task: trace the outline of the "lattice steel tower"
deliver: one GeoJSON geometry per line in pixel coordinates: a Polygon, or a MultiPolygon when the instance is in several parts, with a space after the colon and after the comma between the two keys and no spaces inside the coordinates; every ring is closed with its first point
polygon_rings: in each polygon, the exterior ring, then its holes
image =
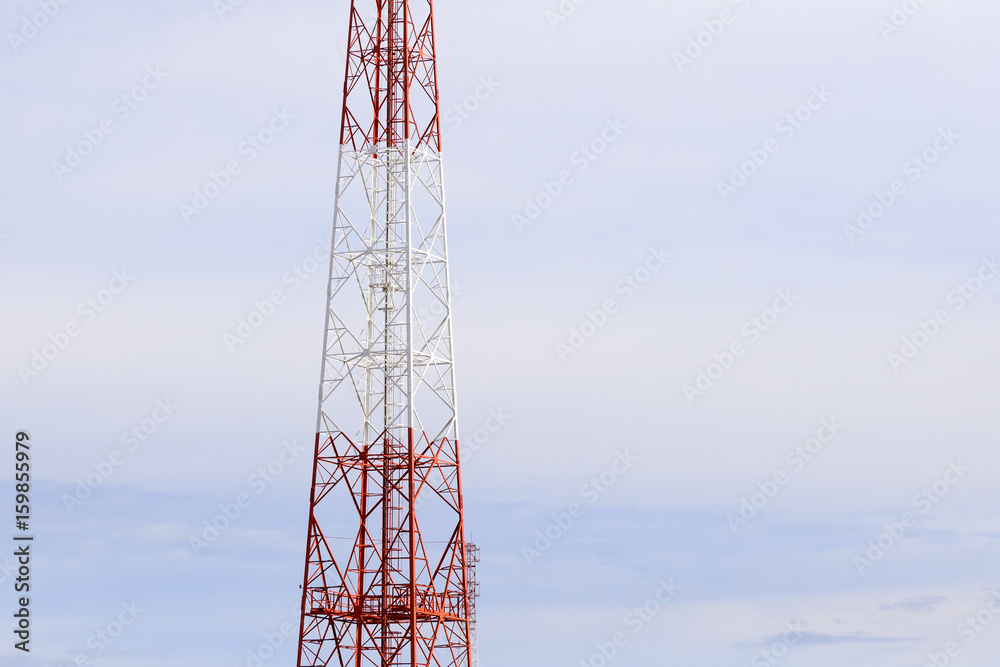
{"type": "Polygon", "coordinates": [[[330,277],[303,592],[298,667],[468,666],[472,663],[473,583],[464,531],[452,342],[451,303],[448,271],[432,0],[353,0],[351,8],[330,277]]]}

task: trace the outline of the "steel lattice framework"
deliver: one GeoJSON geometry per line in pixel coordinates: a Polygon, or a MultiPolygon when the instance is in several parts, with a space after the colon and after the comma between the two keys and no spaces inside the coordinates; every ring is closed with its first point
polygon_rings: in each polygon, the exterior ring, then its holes
{"type": "Polygon", "coordinates": [[[474,621],[463,517],[454,368],[432,0],[369,0],[364,17],[356,0],[351,7],[331,265],[300,627],[298,667],[469,666],[474,654],[469,642],[474,621]]]}

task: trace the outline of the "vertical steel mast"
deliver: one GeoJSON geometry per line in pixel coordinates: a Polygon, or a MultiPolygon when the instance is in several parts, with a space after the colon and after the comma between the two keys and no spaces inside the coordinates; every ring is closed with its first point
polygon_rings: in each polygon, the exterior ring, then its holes
{"type": "Polygon", "coordinates": [[[453,355],[432,0],[353,0],[351,8],[330,277],[303,592],[298,667],[470,666],[470,587],[463,519],[453,355]]]}

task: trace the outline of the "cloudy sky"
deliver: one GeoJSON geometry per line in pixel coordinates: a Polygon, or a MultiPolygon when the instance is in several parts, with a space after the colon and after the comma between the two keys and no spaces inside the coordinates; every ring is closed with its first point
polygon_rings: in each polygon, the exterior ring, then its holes
{"type": "MultiPolygon", "coordinates": [[[[994,665],[1000,642],[1000,609],[997,410],[1000,363],[1000,235],[996,222],[999,6],[985,0],[465,1],[436,2],[462,432],[467,447],[464,474],[469,536],[482,546],[480,634],[482,666],[841,666],[994,665]],[[490,415],[502,415],[502,428],[485,437],[490,415]]],[[[0,161],[0,434],[30,433],[33,445],[33,638],[30,658],[2,643],[0,665],[192,667],[293,664],[295,643],[281,631],[296,622],[308,496],[308,453],[314,427],[325,288],[311,259],[330,239],[348,3],[344,0],[5,1],[0,8],[3,157],[0,161]],[[232,345],[238,324],[277,289],[285,299],[247,341],[232,345]],[[248,499],[227,530],[200,544],[194,538],[242,494],[248,499]],[[233,161],[239,170],[195,216],[196,195],[233,161]],[[245,142],[265,127],[281,128],[260,150],[245,142]]],[[[12,559],[0,555],[0,608],[13,613],[12,559]]]]}

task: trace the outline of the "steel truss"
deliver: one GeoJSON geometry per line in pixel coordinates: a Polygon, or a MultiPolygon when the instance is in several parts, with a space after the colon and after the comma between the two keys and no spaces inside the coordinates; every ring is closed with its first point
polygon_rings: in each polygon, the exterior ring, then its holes
{"type": "Polygon", "coordinates": [[[442,167],[432,0],[375,0],[375,17],[365,22],[356,2],[352,2],[326,323],[304,579],[298,667],[470,666],[473,656],[470,643],[474,607],[463,518],[442,167]]]}

